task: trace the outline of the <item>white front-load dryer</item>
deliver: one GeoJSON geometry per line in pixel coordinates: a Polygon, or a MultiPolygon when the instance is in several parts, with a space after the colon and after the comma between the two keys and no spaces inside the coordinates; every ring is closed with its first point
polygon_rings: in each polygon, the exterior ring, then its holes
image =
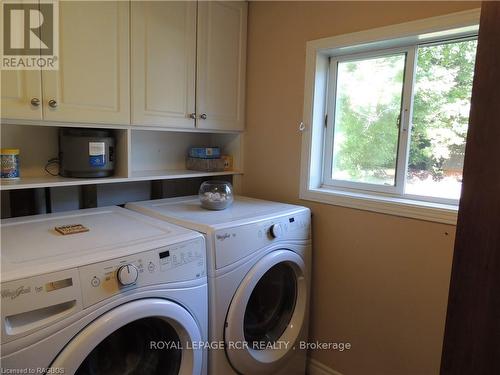
{"type": "Polygon", "coordinates": [[[306,345],[308,329],[308,316],[311,252],[310,210],[303,207],[236,196],[233,206],[221,211],[209,211],[200,207],[198,197],[183,197],[126,204],[127,208],[201,232],[206,236],[209,291],[209,373],[214,375],[237,374],[304,374],[306,365],[306,345]]]}
{"type": "Polygon", "coordinates": [[[1,322],[2,328],[1,367],[2,373],[99,374],[206,374],[206,352],[202,344],[207,341],[207,288],[205,246],[204,238],[199,233],[144,216],[119,207],[108,207],[3,220],[1,224],[2,243],[1,276],[1,322]]]}

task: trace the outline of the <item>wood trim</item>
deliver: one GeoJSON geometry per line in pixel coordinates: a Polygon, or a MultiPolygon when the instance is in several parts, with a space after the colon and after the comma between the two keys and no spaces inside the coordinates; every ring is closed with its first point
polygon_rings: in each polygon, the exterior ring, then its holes
{"type": "Polygon", "coordinates": [[[462,374],[487,375],[500,373],[500,166],[500,122],[499,118],[500,98],[499,84],[500,80],[500,2],[483,2],[478,42],[478,47],[472,97],[470,120],[465,156],[462,195],[459,207],[457,229],[441,368],[441,375],[458,375],[462,374]]]}

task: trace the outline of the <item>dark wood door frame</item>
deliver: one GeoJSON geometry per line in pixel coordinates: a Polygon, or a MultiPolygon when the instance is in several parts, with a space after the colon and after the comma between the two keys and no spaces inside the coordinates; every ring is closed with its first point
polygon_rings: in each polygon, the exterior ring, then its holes
{"type": "Polygon", "coordinates": [[[483,2],[481,16],[475,72],[472,94],[470,120],[465,156],[463,184],[459,210],[450,289],[441,367],[441,375],[491,375],[500,374],[500,2],[483,2]]]}

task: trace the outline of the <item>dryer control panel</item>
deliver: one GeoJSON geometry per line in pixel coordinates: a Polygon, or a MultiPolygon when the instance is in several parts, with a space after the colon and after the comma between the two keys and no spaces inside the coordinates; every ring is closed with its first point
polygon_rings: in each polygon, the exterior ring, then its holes
{"type": "Polygon", "coordinates": [[[85,266],[79,268],[80,278],[80,284],[82,289],[83,303],[84,308],[117,294],[134,288],[157,284],[191,280],[206,276],[205,249],[202,238],[165,247],[145,252],[85,266]]]}
{"type": "Polygon", "coordinates": [[[216,269],[219,269],[235,262],[249,255],[257,250],[276,243],[279,241],[296,240],[307,240],[311,238],[311,218],[310,211],[304,208],[300,211],[253,223],[229,228],[220,229],[215,232],[215,251],[216,269]]]}

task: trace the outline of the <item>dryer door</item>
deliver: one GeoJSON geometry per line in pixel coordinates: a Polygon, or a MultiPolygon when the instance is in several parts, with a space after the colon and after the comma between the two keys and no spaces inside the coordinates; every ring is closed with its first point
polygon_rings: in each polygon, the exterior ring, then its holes
{"type": "Polygon", "coordinates": [[[148,298],[126,303],[104,314],[83,329],[61,352],[52,364],[48,373],[59,373],[83,375],[144,374],[201,374],[203,356],[201,349],[193,349],[192,342],[200,342],[202,337],[197,323],[188,311],[176,303],[164,299],[148,298]]]}
{"type": "Polygon", "coordinates": [[[289,250],[277,250],[266,255],[248,272],[236,292],[232,300],[227,314],[225,331],[226,351],[231,364],[237,371],[245,374],[258,373],[273,373],[292,352],[303,325],[306,313],[307,299],[306,269],[302,258],[294,252],[289,250]]]}

